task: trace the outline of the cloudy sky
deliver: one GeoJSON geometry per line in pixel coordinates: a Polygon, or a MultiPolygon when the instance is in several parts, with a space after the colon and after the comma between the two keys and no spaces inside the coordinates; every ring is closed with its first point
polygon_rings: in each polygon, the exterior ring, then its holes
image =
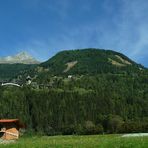
{"type": "Polygon", "coordinates": [[[42,61],[46,60],[53,55],[59,51],[63,50],[81,48],[86,48],[91,47],[116,50],[125,54],[137,62],[142,64],[148,67],[148,0],[0,0],[0,56],[13,55],[21,51],[26,51],[28,52],[38,59],[42,61]]]}

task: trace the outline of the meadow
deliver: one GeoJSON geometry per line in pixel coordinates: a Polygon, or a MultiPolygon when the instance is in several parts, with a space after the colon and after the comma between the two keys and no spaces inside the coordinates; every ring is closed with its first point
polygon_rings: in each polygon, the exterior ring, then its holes
{"type": "Polygon", "coordinates": [[[0,144],[0,147],[5,148],[147,148],[148,146],[148,136],[146,137],[121,137],[121,135],[93,135],[91,136],[48,136],[38,136],[26,137],[22,137],[17,141],[13,143],[9,144],[0,144]]]}

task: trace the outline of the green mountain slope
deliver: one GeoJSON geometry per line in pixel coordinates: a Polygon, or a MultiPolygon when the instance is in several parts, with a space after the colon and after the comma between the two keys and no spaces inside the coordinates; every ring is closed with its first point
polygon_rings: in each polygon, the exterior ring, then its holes
{"type": "Polygon", "coordinates": [[[145,68],[138,64],[137,64],[133,61],[124,55],[120,53],[113,51],[109,50],[95,49],[85,49],[81,50],[74,50],[64,51],[60,52],[53,57],[47,61],[41,64],[40,66],[48,70],[50,73],[58,75],[59,74],[86,74],[105,73],[114,73],[134,71],[138,71],[140,67],[141,68],[145,68]]]}
{"type": "Polygon", "coordinates": [[[65,76],[70,75],[91,75],[104,73],[121,74],[138,73],[146,69],[142,66],[136,63],[124,55],[120,53],[111,50],[95,49],[86,49],[78,50],[80,49],[76,50],[71,50],[63,51],[58,53],[47,61],[37,65],[33,65],[17,64],[0,64],[0,80],[8,80],[13,78],[19,75],[26,77],[28,75],[34,77],[35,75],[41,77],[38,79],[46,79],[45,77],[49,75],[65,76]]]}
{"type": "Polygon", "coordinates": [[[0,64],[0,81],[6,81],[11,79],[15,77],[22,72],[24,73],[24,72],[34,68],[35,67],[37,66],[35,64],[31,65],[33,64],[28,65],[30,64],[0,64]]]}

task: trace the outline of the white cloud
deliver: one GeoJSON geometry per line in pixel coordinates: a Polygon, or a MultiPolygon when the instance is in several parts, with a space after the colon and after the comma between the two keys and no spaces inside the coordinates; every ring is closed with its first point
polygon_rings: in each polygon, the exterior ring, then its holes
{"type": "Polygon", "coordinates": [[[123,5],[122,16],[122,20],[120,23],[120,27],[119,27],[121,30],[120,34],[121,36],[124,35],[123,42],[127,43],[125,45],[128,49],[128,53],[131,57],[136,58],[138,58],[138,55],[141,55],[147,53],[147,49],[146,49],[148,45],[148,29],[147,24],[148,26],[148,20],[146,16],[147,12],[148,14],[147,6],[148,2],[145,0],[130,0],[132,1],[127,0],[123,0],[123,5]],[[129,38],[125,36],[129,36],[131,38],[129,38]],[[131,40],[128,40],[129,39],[131,40]]]}

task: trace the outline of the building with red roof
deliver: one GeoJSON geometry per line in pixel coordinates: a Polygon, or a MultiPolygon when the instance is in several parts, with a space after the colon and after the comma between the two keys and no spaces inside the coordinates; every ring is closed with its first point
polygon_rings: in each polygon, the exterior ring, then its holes
{"type": "Polygon", "coordinates": [[[24,128],[24,125],[18,120],[20,119],[1,119],[0,122],[0,130],[1,128],[0,133],[0,138],[6,140],[14,140],[19,138],[19,132],[20,128],[24,128]]]}

